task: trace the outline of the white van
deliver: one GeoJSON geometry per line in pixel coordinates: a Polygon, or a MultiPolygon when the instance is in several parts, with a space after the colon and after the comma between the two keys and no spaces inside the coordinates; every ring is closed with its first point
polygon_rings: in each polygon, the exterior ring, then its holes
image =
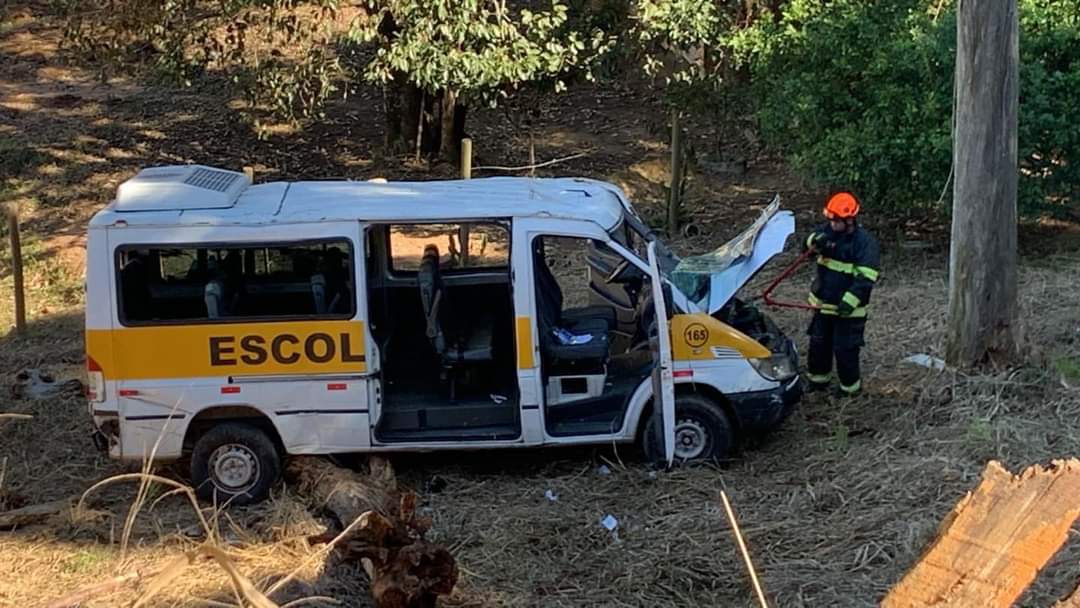
{"type": "Polygon", "coordinates": [[[265,498],[289,454],[497,448],[642,442],[647,454],[661,463],[728,456],[741,437],[778,426],[802,394],[795,345],[768,319],[734,293],[783,246],[795,223],[776,198],[741,236],[710,254],[679,260],[654,237],[616,186],[587,179],[494,178],[406,183],[336,181],[251,184],[245,174],[197,165],[147,168],[120,186],[114,201],[90,222],[87,255],[86,344],[90,407],[99,446],[116,459],[166,461],[189,457],[193,482],[201,497],[240,504],[265,498]],[[552,267],[580,276],[589,300],[570,307],[552,267]],[[567,257],[575,245],[584,256],[567,257]]]}

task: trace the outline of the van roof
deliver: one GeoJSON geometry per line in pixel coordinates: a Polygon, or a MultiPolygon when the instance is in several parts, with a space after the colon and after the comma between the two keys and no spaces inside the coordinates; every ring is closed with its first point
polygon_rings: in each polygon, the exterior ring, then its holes
{"type": "MultiPolygon", "coordinates": [[[[250,185],[245,180],[237,180],[244,186],[225,204],[220,195],[168,183],[168,176],[175,173],[182,182],[186,173],[159,168],[145,170],[121,186],[116,199],[92,219],[91,227],[110,226],[121,220],[131,226],[238,225],[278,224],[350,220],[380,222],[399,221],[422,222],[521,217],[548,217],[591,221],[608,230],[618,225],[623,215],[626,198],[619,188],[606,182],[582,178],[549,178],[495,177],[459,180],[401,182],[369,181],[318,181],[278,182],[250,185]],[[124,195],[137,190],[125,184],[138,183],[138,199],[125,200],[124,195]],[[146,172],[155,172],[155,179],[147,179],[146,172]]],[[[218,169],[203,168],[233,175],[243,175],[218,169]]]]}

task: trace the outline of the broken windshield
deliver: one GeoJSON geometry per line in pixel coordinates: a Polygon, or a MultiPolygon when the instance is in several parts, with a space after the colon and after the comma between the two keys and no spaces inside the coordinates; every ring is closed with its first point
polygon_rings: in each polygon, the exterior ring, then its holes
{"type": "Polygon", "coordinates": [[[770,203],[753,224],[736,237],[713,251],[700,255],[688,257],[680,260],[672,272],[671,280],[691,301],[701,302],[707,299],[713,274],[725,271],[738,261],[749,258],[753,253],[756,240],[761,231],[779,209],[780,203],[778,195],[774,197],[770,203]]]}

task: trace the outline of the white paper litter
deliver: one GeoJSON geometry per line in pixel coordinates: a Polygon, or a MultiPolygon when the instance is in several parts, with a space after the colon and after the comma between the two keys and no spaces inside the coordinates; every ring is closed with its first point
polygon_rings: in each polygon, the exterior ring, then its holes
{"type": "Polygon", "coordinates": [[[611,474],[611,469],[606,465],[602,464],[596,469],[596,473],[602,476],[606,476],[611,474]]]}
{"type": "Polygon", "coordinates": [[[946,369],[946,363],[942,359],[926,354],[918,354],[912,355],[904,359],[903,362],[910,363],[934,370],[942,370],[946,369]]]}
{"type": "Polygon", "coordinates": [[[555,503],[558,499],[558,495],[554,493],[551,489],[547,489],[544,494],[545,498],[550,502],[555,503]]]}

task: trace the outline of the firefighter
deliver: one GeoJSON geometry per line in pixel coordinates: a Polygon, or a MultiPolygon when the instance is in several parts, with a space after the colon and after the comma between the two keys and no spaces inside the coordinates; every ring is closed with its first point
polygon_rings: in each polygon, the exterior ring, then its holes
{"type": "Polygon", "coordinates": [[[828,221],[806,238],[805,246],[817,253],[817,271],[809,297],[809,303],[817,308],[808,330],[810,338],[807,377],[810,391],[827,389],[830,385],[833,360],[835,356],[841,396],[855,396],[862,388],[859,360],[860,349],[864,344],[864,332],[870,295],[880,271],[879,246],[874,236],[857,222],[861,204],[852,192],[842,191],[829,196],[823,212],[828,221]]]}

